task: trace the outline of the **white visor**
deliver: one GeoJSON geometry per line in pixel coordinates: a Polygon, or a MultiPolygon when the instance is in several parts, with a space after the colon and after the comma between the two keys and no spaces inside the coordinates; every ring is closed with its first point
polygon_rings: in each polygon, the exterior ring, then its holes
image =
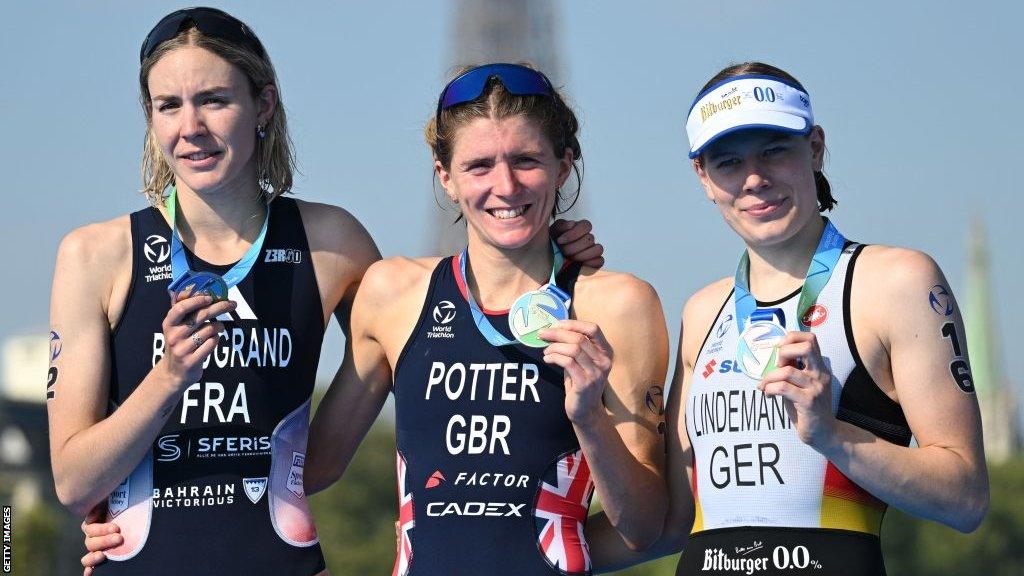
{"type": "Polygon", "coordinates": [[[810,100],[807,93],[774,77],[761,75],[743,75],[731,78],[704,91],[696,99],[690,110],[686,125],[690,147],[689,158],[695,158],[713,141],[727,134],[741,129],[760,128],[803,134],[807,134],[814,123],[810,100]]]}

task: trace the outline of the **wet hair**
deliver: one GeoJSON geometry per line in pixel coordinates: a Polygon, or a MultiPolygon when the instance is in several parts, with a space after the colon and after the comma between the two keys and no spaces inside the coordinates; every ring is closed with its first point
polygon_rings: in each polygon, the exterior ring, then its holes
{"type": "MultiPolygon", "coordinates": [[[[161,151],[152,129],[152,104],[148,84],[148,77],[153,67],[162,57],[176,49],[187,46],[194,46],[210,51],[241,70],[248,80],[250,95],[255,99],[267,85],[278,86],[276,73],[268,55],[258,53],[242,44],[204,34],[193,26],[183,30],[175,37],[160,44],[152,54],[143,60],[140,70],[140,102],[146,117],[147,125],[141,167],[144,193],[153,206],[163,203],[165,190],[174,183],[174,174],[161,151]]],[[[256,139],[255,156],[259,186],[266,202],[291,190],[295,168],[295,160],[284,107],[278,87],[276,108],[263,128],[266,136],[256,139]]]]}
{"type": "MultiPolygon", "coordinates": [[[[551,145],[556,157],[562,158],[566,150],[572,151],[572,168],[575,175],[576,189],[571,199],[563,196],[559,189],[552,216],[566,212],[575,204],[581,191],[584,168],[582,151],[578,138],[579,122],[573,110],[568,106],[562,93],[554,88],[551,96],[537,95],[518,95],[510,93],[497,77],[489,79],[481,95],[473,101],[458,104],[442,110],[440,114],[440,130],[437,117],[431,117],[424,129],[425,139],[435,159],[446,169],[450,169],[452,157],[458,130],[478,118],[492,118],[500,120],[518,116],[524,116],[538,123],[543,134],[551,145]]],[[[477,66],[464,66],[459,68],[449,78],[453,79],[477,66]]],[[[537,70],[530,63],[519,64],[537,70]]]]}
{"type": "MultiPolygon", "coordinates": [[[[702,93],[717,84],[737,76],[752,74],[757,74],[775,77],[795,86],[804,92],[808,92],[797,79],[785,71],[769,64],[755,61],[751,61],[731,65],[723,69],[713,76],[701,89],[698,94],[702,93]]],[[[832,210],[838,202],[832,194],[830,183],[822,171],[814,171],[814,178],[819,208],[820,212],[832,210]]],[[[699,163],[703,158],[698,158],[699,163]]]]}

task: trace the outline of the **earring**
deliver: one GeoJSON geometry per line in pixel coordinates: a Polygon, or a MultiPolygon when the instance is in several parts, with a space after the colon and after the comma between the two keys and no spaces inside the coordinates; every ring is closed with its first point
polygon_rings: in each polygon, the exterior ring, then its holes
{"type": "Polygon", "coordinates": [[[257,134],[260,140],[265,139],[266,135],[266,132],[264,126],[260,123],[257,127],[257,134]]]}

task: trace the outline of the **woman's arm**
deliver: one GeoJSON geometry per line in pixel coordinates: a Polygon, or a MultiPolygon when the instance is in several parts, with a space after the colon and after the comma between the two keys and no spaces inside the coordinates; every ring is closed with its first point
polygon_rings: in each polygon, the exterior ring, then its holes
{"type": "Polygon", "coordinates": [[[366,342],[373,316],[364,312],[374,284],[364,285],[363,278],[369,268],[380,259],[380,253],[368,232],[354,216],[340,207],[318,203],[299,201],[299,205],[308,239],[315,273],[327,322],[333,315],[345,336],[345,346],[340,366],[318,407],[310,427],[304,473],[305,493],[310,494],[321,491],[338,479],[377,415],[390,388],[390,370],[385,374],[357,370],[354,349],[365,358],[367,351],[366,342]],[[386,386],[379,386],[379,379],[388,380],[386,386]]]}
{"type": "Polygon", "coordinates": [[[212,319],[234,307],[233,302],[210,303],[209,297],[197,296],[174,304],[164,321],[165,354],[122,405],[107,417],[109,380],[111,376],[109,307],[116,275],[131,258],[131,245],[126,220],[80,228],[67,236],[59,247],[51,300],[51,327],[60,348],[52,351],[47,401],[52,465],[58,499],[75,514],[84,517],[91,507],[105,498],[139,464],[179,400],[182,389],[201,375],[203,361],[212,351],[222,326],[212,319]],[[200,327],[196,332],[205,341],[197,350],[191,339],[192,329],[185,325],[186,318],[200,327]]]}
{"type": "Polygon", "coordinates": [[[563,367],[566,377],[566,411],[589,463],[597,494],[610,524],[630,549],[644,549],[656,540],[661,530],[666,504],[664,476],[664,444],[659,429],[662,416],[660,395],[667,366],[667,336],[659,298],[648,284],[624,274],[603,274],[590,280],[578,284],[575,307],[579,317],[594,321],[571,320],[558,323],[555,329],[542,332],[541,337],[553,343],[545,349],[545,361],[563,367]]]}
{"type": "Polygon", "coordinates": [[[342,364],[316,411],[310,429],[305,476],[306,493],[311,494],[321,491],[340,478],[381,409],[391,388],[391,370],[382,346],[373,337],[373,326],[381,297],[382,279],[372,266],[351,307],[351,329],[347,331],[345,352],[342,364]]]}
{"type": "Polygon", "coordinates": [[[889,371],[902,409],[919,446],[900,447],[832,416],[829,374],[812,333],[790,333],[780,349],[780,368],[767,376],[763,383],[765,394],[778,394],[791,401],[799,437],[834,463],[846,476],[881,500],[911,514],[940,522],[966,533],[976,529],[987,511],[989,495],[978,404],[971,379],[962,319],[940,268],[927,256],[915,251],[883,247],[868,247],[861,256],[853,286],[853,323],[865,322],[881,348],[881,367],[868,360],[868,369],[877,380],[876,373],[889,371]],[[933,293],[949,300],[938,305],[932,301],[933,293]],[[797,359],[807,365],[801,371],[797,359]]]}
{"type": "Polygon", "coordinates": [[[399,258],[376,262],[366,271],[351,308],[351,332],[346,344],[346,353],[341,368],[319,406],[311,426],[305,477],[307,492],[312,493],[322,490],[340,478],[381,409],[392,386],[392,366],[418,318],[419,307],[425,295],[432,268],[421,261],[399,258]]]}
{"type": "Polygon", "coordinates": [[[623,569],[644,562],[679,552],[684,547],[694,522],[695,506],[691,486],[693,459],[685,422],[685,402],[694,369],[694,364],[705,336],[731,286],[730,278],[704,288],[689,299],[684,306],[680,327],[679,343],[673,377],[665,408],[667,458],[665,475],[668,492],[668,505],[661,534],[656,542],[641,552],[630,550],[615,533],[603,512],[591,517],[587,527],[587,540],[590,546],[595,573],[600,573],[623,569]]]}

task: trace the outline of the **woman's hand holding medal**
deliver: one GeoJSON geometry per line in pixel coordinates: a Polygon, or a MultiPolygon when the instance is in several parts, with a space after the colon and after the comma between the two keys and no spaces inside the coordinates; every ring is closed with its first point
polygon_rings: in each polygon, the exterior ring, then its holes
{"type": "Polygon", "coordinates": [[[563,320],[540,331],[539,336],[550,343],[544,350],[544,361],[562,367],[565,373],[565,407],[568,418],[575,424],[584,424],[599,414],[605,414],[603,395],[612,363],[613,352],[602,331],[596,324],[578,320],[563,320]]]}
{"type": "Polygon", "coordinates": [[[767,373],[757,386],[766,396],[781,396],[787,400],[786,409],[797,430],[799,438],[805,443],[816,448],[823,446],[832,436],[836,421],[832,408],[832,375],[822,356],[815,336],[812,332],[791,331],[778,343],[776,368],[767,373]]]}
{"type": "MultiPolygon", "coordinates": [[[[749,254],[744,250],[737,268],[734,283],[734,300],[739,338],[737,358],[744,373],[759,382],[758,389],[768,396],[780,396],[789,401],[785,406],[801,441],[819,450],[832,438],[836,422],[832,409],[831,372],[823,358],[815,336],[806,324],[798,324],[802,329],[798,331],[786,331],[785,313],[779,308],[759,308],[749,289],[749,254]]],[[[797,318],[802,318],[816,301],[834,271],[846,243],[845,237],[825,218],[823,230],[800,291],[797,307],[797,318]]]]}
{"type": "Polygon", "coordinates": [[[268,227],[270,212],[269,204],[264,215],[262,227],[256,239],[238,261],[222,276],[209,271],[191,271],[177,227],[177,190],[173,185],[165,203],[171,226],[171,254],[172,280],[167,289],[173,303],[162,325],[165,341],[164,356],[160,363],[179,386],[195,382],[202,374],[203,364],[216,346],[218,334],[224,330],[223,324],[215,319],[220,315],[235,309],[236,304],[228,299],[229,289],[245,278],[259,257],[268,227]]]}
{"type": "Polygon", "coordinates": [[[235,309],[237,303],[226,300],[215,301],[213,297],[206,293],[188,297],[180,296],[171,307],[162,324],[165,343],[163,358],[159,364],[180,385],[190,384],[198,380],[202,373],[204,362],[214,349],[217,342],[217,335],[225,329],[223,323],[216,321],[217,316],[235,309]]]}

